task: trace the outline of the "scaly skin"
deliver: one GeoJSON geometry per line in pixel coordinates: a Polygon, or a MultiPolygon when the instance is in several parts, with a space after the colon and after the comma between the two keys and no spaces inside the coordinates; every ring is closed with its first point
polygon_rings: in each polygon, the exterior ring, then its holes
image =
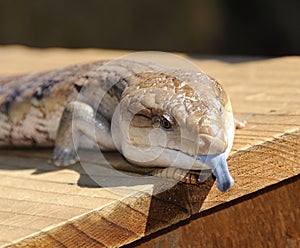
{"type": "Polygon", "coordinates": [[[172,178],[188,183],[197,183],[197,177],[195,173],[187,173],[188,169],[196,170],[211,169],[217,178],[217,186],[222,191],[226,191],[234,184],[228,170],[226,160],[232,146],[234,133],[234,122],[230,102],[221,85],[205,74],[200,72],[166,69],[158,65],[141,63],[122,60],[107,62],[103,61],[82,65],[78,65],[43,73],[5,78],[0,79],[0,146],[4,147],[19,146],[55,146],[52,161],[58,166],[65,166],[75,163],[79,160],[76,154],[77,144],[72,141],[80,140],[82,133],[85,138],[85,146],[90,147],[96,144],[103,150],[119,150],[128,161],[141,167],[154,168],[150,174],[162,177],[172,178]]]}

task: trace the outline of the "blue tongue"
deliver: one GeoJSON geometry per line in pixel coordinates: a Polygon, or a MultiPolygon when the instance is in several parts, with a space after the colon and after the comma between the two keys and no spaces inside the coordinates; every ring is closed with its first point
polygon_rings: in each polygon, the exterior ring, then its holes
{"type": "Polygon", "coordinates": [[[220,154],[212,155],[199,155],[198,158],[205,164],[211,167],[212,169],[213,174],[216,176],[217,180],[217,186],[220,191],[224,192],[228,190],[233,186],[234,182],[234,181],[229,172],[228,167],[226,160],[226,156],[225,152],[220,154]]]}

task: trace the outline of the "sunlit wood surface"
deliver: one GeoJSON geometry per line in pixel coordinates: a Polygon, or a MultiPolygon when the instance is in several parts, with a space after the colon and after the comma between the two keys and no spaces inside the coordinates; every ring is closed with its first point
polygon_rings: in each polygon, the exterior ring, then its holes
{"type": "MultiPolygon", "coordinates": [[[[146,178],[141,176],[129,181],[108,167],[99,165],[99,161],[90,154],[86,155],[87,161],[83,167],[78,165],[63,169],[58,169],[47,163],[52,150],[0,150],[0,245],[50,247],[101,247],[120,246],[142,239],[138,245],[149,248],[152,240],[163,238],[162,244],[171,246],[166,240],[166,235],[178,232],[185,237],[181,240],[196,240],[198,236],[189,237],[189,232],[183,227],[198,228],[203,236],[210,237],[212,244],[226,238],[228,244],[249,244],[236,241],[243,237],[218,228],[214,229],[214,222],[219,221],[225,227],[228,223],[223,213],[231,218],[237,218],[236,227],[247,224],[251,230],[257,228],[259,216],[251,217],[251,209],[259,208],[261,215],[266,215],[265,230],[277,233],[268,238],[268,244],[274,244],[280,240],[284,246],[291,244],[299,244],[300,229],[299,220],[299,209],[295,208],[295,202],[300,198],[292,196],[299,195],[300,148],[300,57],[265,58],[243,57],[201,57],[181,55],[195,63],[201,69],[222,83],[231,97],[236,118],[248,121],[245,129],[237,130],[234,145],[228,163],[236,184],[229,192],[219,193],[211,176],[202,186],[174,185],[173,181],[146,178]],[[282,217],[274,227],[270,228],[272,216],[276,210],[282,217]],[[174,224],[192,218],[192,224],[185,222],[175,229],[174,224]],[[280,201],[277,191],[291,196],[280,201]],[[143,237],[155,232],[154,238],[143,241],[143,237]],[[275,210],[269,211],[268,204],[274,204],[275,210]],[[283,191],[278,191],[276,185],[280,185],[283,191]],[[161,189],[170,186],[166,192],[161,189]],[[292,180],[294,186],[288,186],[292,180]],[[97,183],[102,182],[102,188],[97,183]],[[242,208],[239,204],[246,204],[242,208]],[[242,210],[249,209],[249,213],[242,210]],[[166,229],[160,234],[162,228],[166,229]]],[[[19,47],[0,47],[0,75],[17,74],[51,69],[67,65],[105,59],[111,59],[128,53],[124,51],[92,50],[72,50],[56,49],[42,50],[19,47]]],[[[108,154],[107,160],[117,163],[125,163],[118,154],[108,154]]],[[[261,244],[263,239],[259,238],[256,244],[261,244]]]]}

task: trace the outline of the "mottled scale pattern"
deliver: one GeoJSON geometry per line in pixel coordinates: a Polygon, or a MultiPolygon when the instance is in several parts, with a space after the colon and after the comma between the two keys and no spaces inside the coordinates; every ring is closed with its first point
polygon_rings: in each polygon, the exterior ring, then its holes
{"type": "Polygon", "coordinates": [[[210,120],[214,119],[214,116],[219,116],[218,112],[222,111],[229,101],[228,97],[218,82],[205,74],[200,72],[176,70],[166,70],[164,71],[152,72],[137,74],[131,79],[131,87],[127,88],[124,93],[124,98],[127,94],[131,102],[129,110],[134,114],[141,110],[145,112],[146,105],[156,106],[157,109],[165,109],[174,116],[181,126],[197,127],[197,130],[194,130],[195,133],[199,133],[199,131],[213,135],[212,130],[218,130],[218,128],[211,128],[211,125],[214,125],[220,122],[217,120],[212,124],[210,120]],[[207,105],[208,101],[212,105],[207,105]],[[215,98],[215,102],[211,100],[215,98]],[[198,129],[202,127],[202,131],[198,129]]]}
{"type": "Polygon", "coordinates": [[[53,146],[61,115],[68,101],[75,100],[80,90],[80,101],[86,102],[110,121],[116,106],[121,98],[128,96],[131,102],[129,111],[135,112],[145,108],[151,102],[156,104],[156,109],[167,109],[181,124],[197,128],[193,133],[199,133],[199,125],[206,133],[211,132],[209,119],[213,118],[221,108],[219,98],[224,107],[228,100],[218,83],[203,73],[198,73],[186,71],[165,69],[159,65],[120,60],[114,61],[103,61],[80,65],[76,65],[52,71],[29,75],[0,78],[0,146],[25,146],[30,145],[53,146]],[[207,95],[216,99],[215,106],[206,106],[207,99],[202,99],[207,95]],[[198,94],[204,91],[209,91],[209,94],[198,94]],[[99,106],[99,98],[103,99],[99,106]],[[216,96],[211,96],[213,91],[216,96]],[[185,99],[183,104],[182,99],[185,99]]]}
{"type": "Polygon", "coordinates": [[[110,97],[104,99],[101,107],[105,117],[111,118],[114,109],[111,105],[112,98],[119,100],[127,84],[126,80],[119,82],[120,78],[150,69],[152,67],[138,62],[120,61],[99,61],[97,62],[72,66],[47,72],[25,75],[16,76],[0,77],[0,146],[53,146],[60,119],[67,103],[75,99],[83,88],[89,89],[93,92],[85,92],[81,94],[85,98],[80,100],[85,101],[92,105],[97,103],[98,92],[105,91],[110,97]],[[83,87],[88,84],[90,87],[83,87]]]}
{"type": "Polygon", "coordinates": [[[85,75],[87,71],[94,70],[104,63],[98,62],[92,64],[82,65],[78,65],[52,71],[35,74],[13,77],[0,78],[0,146],[53,146],[56,133],[62,113],[67,102],[76,97],[79,89],[88,79],[85,75]]]}

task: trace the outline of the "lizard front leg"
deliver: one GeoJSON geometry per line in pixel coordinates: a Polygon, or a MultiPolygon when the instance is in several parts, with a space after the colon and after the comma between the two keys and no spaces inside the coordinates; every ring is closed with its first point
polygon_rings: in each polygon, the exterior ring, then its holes
{"type": "Polygon", "coordinates": [[[84,134],[89,140],[96,142],[99,146],[101,150],[115,150],[115,146],[111,134],[110,129],[110,125],[106,119],[100,115],[95,113],[94,109],[86,103],[75,101],[67,104],[62,116],[57,133],[55,142],[55,146],[52,158],[53,163],[57,166],[67,166],[75,163],[80,160],[76,152],[78,147],[77,147],[79,142],[76,142],[80,139],[80,135],[84,134]]]}

